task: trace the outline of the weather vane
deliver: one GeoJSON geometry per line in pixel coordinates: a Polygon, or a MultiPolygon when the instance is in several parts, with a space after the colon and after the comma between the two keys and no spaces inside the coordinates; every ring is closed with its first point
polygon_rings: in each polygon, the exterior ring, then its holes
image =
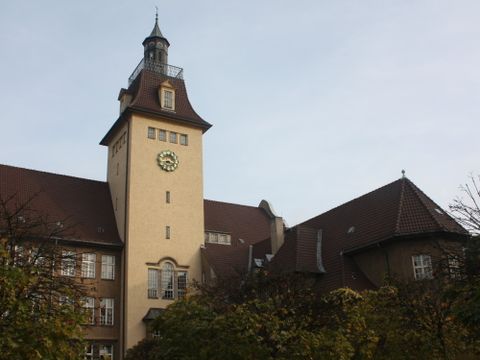
{"type": "Polygon", "coordinates": [[[405,178],[405,170],[403,169],[401,170],[402,176],[402,178],[405,178]]]}
{"type": "Polygon", "coordinates": [[[158,21],[158,6],[155,6],[156,12],[156,16],[155,19],[157,23],[158,21]]]}

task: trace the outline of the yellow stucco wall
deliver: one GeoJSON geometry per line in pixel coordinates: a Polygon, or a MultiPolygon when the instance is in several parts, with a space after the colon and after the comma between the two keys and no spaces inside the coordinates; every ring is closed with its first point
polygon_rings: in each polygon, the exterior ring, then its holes
{"type": "Polygon", "coordinates": [[[128,235],[125,250],[126,265],[125,274],[127,292],[125,301],[126,311],[125,325],[126,333],[126,349],[130,348],[146,336],[146,328],[142,320],[149,308],[166,307],[172,301],[147,298],[147,277],[148,267],[146,263],[155,263],[165,257],[171,257],[180,265],[187,265],[189,282],[193,279],[201,280],[201,268],[200,247],[203,242],[204,223],[203,214],[202,142],[202,130],[164,120],[132,115],[130,122],[130,144],[127,228],[128,235]],[[148,138],[147,132],[148,126],[188,135],[188,146],[148,138]],[[176,153],[179,160],[178,168],[172,172],[163,171],[157,164],[157,154],[164,150],[170,150],[176,153]],[[168,224],[171,229],[171,239],[165,239],[165,228],[168,224]],[[166,190],[171,192],[171,204],[166,204],[166,190]]]}

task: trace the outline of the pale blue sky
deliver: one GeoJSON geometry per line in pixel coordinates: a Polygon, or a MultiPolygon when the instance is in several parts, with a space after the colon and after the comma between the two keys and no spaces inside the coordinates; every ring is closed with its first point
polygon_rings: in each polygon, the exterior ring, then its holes
{"type": "Polygon", "coordinates": [[[158,3],[161,30],[170,42],[169,63],[184,68],[189,97],[197,112],[214,126],[204,136],[204,172],[205,198],[256,205],[264,198],[292,225],[399,178],[404,167],[408,177],[444,208],[459,193],[458,185],[465,182],[469,173],[480,171],[478,144],[480,105],[480,1],[407,0],[389,1],[250,1],[80,1],[18,1],[2,2],[0,13],[1,80],[0,84],[1,128],[0,163],[89,178],[105,180],[107,150],[97,144],[118,116],[117,94],[143,55],[141,43],[151,30],[154,22],[154,6],[158,3]]]}

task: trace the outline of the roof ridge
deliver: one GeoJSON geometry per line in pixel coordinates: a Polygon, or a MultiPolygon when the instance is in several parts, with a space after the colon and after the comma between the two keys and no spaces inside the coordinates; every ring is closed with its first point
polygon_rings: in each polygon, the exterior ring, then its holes
{"type": "Polygon", "coordinates": [[[405,193],[405,183],[406,178],[402,178],[402,183],[400,195],[398,212],[395,226],[394,233],[395,234],[397,234],[399,229],[400,222],[403,208],[404,197],[405,193]]]}
{"type": "Polygon", "coordinates": [[[214,202],[219,203],[238,206],[244,207],[248,207],[250,208],[261,209],[258,206],[248,205],[241,204],[230,202],[214,200],[204,198],[204,201],[214,202]]]}
{"type": "Polygon", "coordinates": [[[94,182],[102,183],[103,184],[107,184],[107,182],[105,181],[87,178],[84,178],[77,176],[70,175],[51,172],[40,170],[33,169],[22,167],[15,166],[4,164],[0,164],[0,167],[6,167],[14,169],[18,169],[20,170],[33,172],[50,175],[64,177],[79,180],[94,182]]]}
{"type": "Polygon", "coordinates": [[[409,185],[415,195],[420,202],[427,211],[427,212],[440,229],[443,230],[448,231],[437,219],[420,196],[419,192],[421,192],[423,196],[424,196],[433,203],[436,207],[441,208],[433,200],[416,186],[413,182],[408,179],[407,180],[409,185]]]}

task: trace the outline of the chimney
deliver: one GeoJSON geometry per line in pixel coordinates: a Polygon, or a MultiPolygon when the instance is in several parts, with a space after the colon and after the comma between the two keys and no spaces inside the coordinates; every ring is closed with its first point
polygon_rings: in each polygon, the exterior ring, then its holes
{"type": "Polygon", "coordinates": [[[279,249],[280,249],[284,242],[284,222],[282,217],[276,215],[270,203],[266,200],[262,200],[258,207],[262,209],[266,212],[270,219],[270,234],[272,254],[275,255],[279,249]]]}

